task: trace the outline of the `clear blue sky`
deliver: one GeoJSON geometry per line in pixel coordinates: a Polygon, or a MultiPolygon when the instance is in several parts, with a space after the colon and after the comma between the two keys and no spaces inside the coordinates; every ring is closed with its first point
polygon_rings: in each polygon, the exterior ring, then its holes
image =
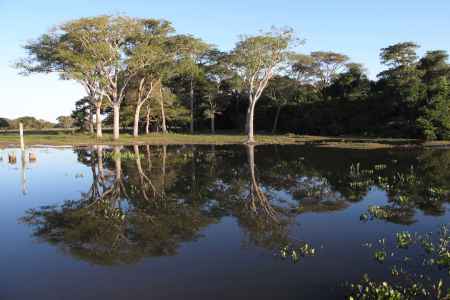
{"type": "Polygon", "coordinates": [[[445,50],[450,52],[449,25],[450,0],[388,0],[353,0],[349,1],[323,0],[310,1],[298,0],[259,1],[239,0],[215,1],[134,0],[124,1],[85,0],[73,1],[0,0],[0,83],[1,95],[0,116],[12,119],[27,115],[54,122],[56,117],[63,115],[69,115],[74,106],[75,101],[85,96],[84,88],[74,82],[58,80],[57,75],[36,75],[25,77],[17,76],[17,71],[9,67],[10,62],[24,55],[20,45],[30,38],[35,38],[44,33],[47,27],[65,20],[74,19],[115,12],[122,12],[134,17],[164,19],[170,21],[178,33],[191,34],[204,40],[209,43],[217,44],[222,51],[232,50],[239,34],[257,34],[260,29],[268,31],[273,24],[278,27],[289,26],[299,33],[299,37],[306,40],[306,44],[298,48],[298,52],[307,54],[313,51],[331,51],[346,54],[355,62],[363,63],[370,73],[369,77],[374,80],[377,74],[385,69],[379,62],[380,49],[401,42],[412,41],[422,46],[417,52],[421,57],[427,50],[445,50]]]}

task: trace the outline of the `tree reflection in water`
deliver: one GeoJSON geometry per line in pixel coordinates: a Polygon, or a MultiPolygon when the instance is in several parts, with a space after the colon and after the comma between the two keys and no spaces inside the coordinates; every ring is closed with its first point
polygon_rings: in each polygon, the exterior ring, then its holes
{"type": "MultiPolygon", "coordinates": [[[[94,180],[89,190],[78,200],[66,201],[61,207],[47,206],[28,210],[20,221],[36,228],[32,236],[39,242],[46,242],[59,247],[58,251],[75,258],[87,261],[94,265],[113,266],[125,266],[142,262],[144,258],[158,257],[175,255],[182,243],[195,241],[204,236],[199,232],[226,217],[233,217],[241,229],[242,249],[259,249],[263,252],[283,248],[288,245],[299,247],[304,243],[299,237],[292,234],[294,228],[300,226],[298,215],[306,213],[321,213],[347,209],[354,200],[364,198],[372,188],[383,189],[382,185],[375,183],[371,187],[351,188],[349,182],[366,179],[371,175],[348,172],[348,161],[345,172],[332,164],[326,165],[320,160],[304,162],[290,152],[284,153],[276,146],[257,147],[261,154],[255,156],[255,146],[249,144],[243,152],[241,147],[222,147],[218,150],[213,146],[188,146],[158,147],[148,145],[141,148],[113,147],[114,155],[106,156],[101,146],[75,150],[81,163],[91,166],[94,180]],[[134,155],[121,156],[127,152],[134,155]]],[[[389,222],[407,225],[414,224],[414,217],[418,209],[428,214],[441,215],[446,212],[443,205],[449,201],[449,179],[436,180],[437,172],[441,171],[441,177],[449,175],[438,161],[448,157],[427,152],[416,158],[423,163],[416,167],[413,178],[401,181],[400,174],[407,174],[403,167],[384,171],[383,176],[391,179],[396,175],[396,182],[389,182],[390,188],[385,187],[388,203],[385,207],[397,213],[389,222]],[[432,186],[445,192],[438,197],[431,195],[426,186],[432,186]],[[400,196],[410,195],[409,203],[402,203],[400,196]],[[428,174],[433,167],[433,174],[428,174]]],[[[320,151],[309,148],[302,148],[303,152],[312,151],[311,156],[320,151]]]]}

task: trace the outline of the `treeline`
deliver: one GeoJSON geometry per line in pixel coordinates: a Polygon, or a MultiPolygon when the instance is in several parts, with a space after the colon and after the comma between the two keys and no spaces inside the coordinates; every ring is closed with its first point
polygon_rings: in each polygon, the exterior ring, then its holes
{"type": "Polygon", "coordinates": [[[355,64],[347,64],[342,72],[334,74],[328,84],[323,80],[318,80],[312,85],[303,85],[289,98],[285,102],[280,113],[282,117],[279,123],[280,130],[304,134],[327,135],[334,135],[351,134],[402,138],[450,139],[450,110],[449,91],[450,67],[447,62],[448,56],[447,51],[427,51],[423,58],[419,59],[414,50],[420,46],[410,42],[398,44],[381,49],[381,63],[391,68],[377,75],[378,81],[372,81],[368,79],[363,68],[355,64]]]}
{"type": "Polygon", "coordinates": [[[15,119],[0,118],[0,129],[19,129],[19,123],[22,122],[24,129],[49,129],[55,127],[57,124],[47,121],[43,119],[39,119],[39,120],[34,117],[24,116],[26,117],[22,117],[15,119]]]}
{"type": "MultiPolygon", "coordinates": [[[[274,76],[269,80],[255,109],[255,128],[260,131],[332,136],[339,135],[363,135],[402,138],[450,139],[450,111],[449,90],[450,68],[447,62],[448,56],[447,51],[428,51],[420,60],[413,49],[419,47],[412,43],[402,43],[382,49],[380,56],[383,63],[391,68],[377,75],[378,81],[369,80],[365,70],[361,64],[352,63],[346,55],[329,52],[314,52],[299,59],[286,74],[274,76]]],[[[247,92],[244,85],[239,89],[239,78],[233,77],[221,82],[213,80],[208,66],[204,66],[203,72],[199,75],[194,93],[194,108],[195,124],[198,130],[209,130],[212,126],[211,98],[215,85],[220,85],[213,100],[216,112],[214,123],[215,129],[228,129],[245,130],[248,101],[247,92]]],[[[189,81],[180,76],[176,76],[166,83],[167,93],[171,93],[171,101],[166,103],[167,109],[171,108],[172,103],[188,105],[189,81]]],[[[131,101],[126,98],[123,105],[124,109],[121,113],[121,122],[125,125],[132,124],[131,114],[126,112],[132,109],[131,101]]],[[[154,100],[152,116],[153,131],[161,124],[161,111],[154,100]]],[[[182,123],[183,114],[174,114],[169,123],[177,127],[182,123]]],[[[144,113],[141,118],[142,124],[146,127],[144,113]]]]}
{"type": "Polygon", "coordinates": [[[77,124],[89,123],[89,132],[93,133],[95,123],[97,136],[101,137],[101,122],[94,122],[94,114],[99,121],[102,114],[106,115],[105,123],[114,125],[114,138],[119,138],[119,126],[133,126],[133,137],[140,131],[195,130],[237,129],[248,133],[250,143],[253,139],[253,130],[318,135],[359,135],[435,139],[450,139],[450,105],[449,96],[450,68],[447,51],[441,50],[429,51],[420,59],[414,51],[420,46],[411,42],[400,43],[381,49],[380,60],[389,69],[378,74],[376,81],[369,80],[362,64],[352,62],[348,56],[338,53],[317,51],[307,55],[294,52],[295,48],[303,43],[290,28],[273,28],[256,36],[242,35],[233,50],[225,52],[190,35],[177,35],[170,22],[163,20],[133,18],[122,15],[106,15],[63,22],[35,40],[30,40],[24,47],[29,56],[15,62],[13,66],[25,74],[59,72],[62,79],[74,79],[85,87],[88,96],[78,101],[72,115],[77,124]]]}

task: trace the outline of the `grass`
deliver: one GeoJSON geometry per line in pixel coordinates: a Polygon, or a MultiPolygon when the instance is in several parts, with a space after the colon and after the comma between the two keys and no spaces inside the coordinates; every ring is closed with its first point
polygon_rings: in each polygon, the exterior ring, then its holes
{"type": "MultiPolygon", "coordinates": [[[[111,145],[118,144],[122,145],[137,144],[239,144],[243,143],[247,140],[247,136],[240,131],[219,131],[215,134],[208,132],[197,132],[192,134],[186,133],[181,134],[175,133],[151,133],[147,135],[144,133],[140,133],[139,137],[133,139],[131,130],[120,132],[120,137],[117,141],[112,138],[112,129],[103,130],[103,137],[98,139],[96,138],[95,134],[89,134],[77,133],[72,129],[67,130],[63,129],[53,130],[24,130],[24,140],[26,145],[83,145],[98,144],[111,145]]],[[[381,139],[354,137],[331,137],[309,136],[296,135],[291,133],[285,134],[270,134],[263,132],[255,132],[255,139],[258,144],[298,144],[315,145],[325,147],[354,148],[374,148],[389,147],[401,145],[445,146],[450,144],[449,141],[431,142],[409,139],[381,139]]],[[[13,146],[19,144],[19,132],[16,130],[5,132],[0,132],[0,144],[13,146]]]]}

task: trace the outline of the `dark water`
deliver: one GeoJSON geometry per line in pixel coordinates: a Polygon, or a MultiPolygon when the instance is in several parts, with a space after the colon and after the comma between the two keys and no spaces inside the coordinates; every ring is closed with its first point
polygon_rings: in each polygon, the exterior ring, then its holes
{"type": "Polygon", "coordinates": [[[450,223],[450,151],[406,148],[362,150],[319,148],[303,146],[165,146],[61,148],[26,149],[37,154],[37,162],[29,162],[27,153],[24,169],[20,160],[20,149],[2,149],[0,164],[0,241],[0,299],[272,299],[290,297],[298,299],[338,299],[352,294],[349,283],[360,284],[366,273],[373,282],[387,282],[391,285],[400,284],[406,288],[420,281],[436,300],[438,282],[442,279],[442,297],[450,287],[448,259],[438,253],[439,237],[448,242],[448,237],[435,235],[444,225],[450,223]],[[423,237],[428,235],[436,248],[426,253],[427,247],[410,242],[407,249],[398,248],[397,233],[407,232],[423,237]],[[367,205],[379,206],[387,215],[371,215],[367,205]],[[8,153],[17,153],[17,164],[8,163],[8,153]],[[376,251],[385,251],[386,256],[382,261],[374,259],[376,251]],[[404,271],[397,276],[392,275],[393,266],[404,271]],[[22,170],[25,174],[26,188],[22,183],[22,170]],[[290,253],[281,254],[287,245],[290,253]]]}

